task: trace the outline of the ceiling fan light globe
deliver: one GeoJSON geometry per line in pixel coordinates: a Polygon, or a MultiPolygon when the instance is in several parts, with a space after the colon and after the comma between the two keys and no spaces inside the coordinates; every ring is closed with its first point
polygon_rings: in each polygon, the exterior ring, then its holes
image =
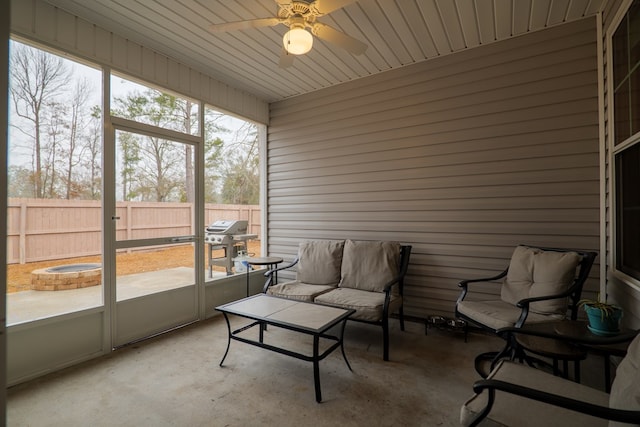
{"type": "Polygon", "coordinates": [[[313,36],[307,31],[301,28],[292,28],[283,36],[283,47],[290,53],[296,55],[301,55],[310,51],[313,44],[313,36]]]}

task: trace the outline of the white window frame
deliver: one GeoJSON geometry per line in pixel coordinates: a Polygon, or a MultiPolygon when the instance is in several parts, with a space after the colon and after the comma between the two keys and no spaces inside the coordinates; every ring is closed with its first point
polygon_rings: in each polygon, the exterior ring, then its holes
{"type": "Polygon", "coordinates": [[[616,155],[635,145],[640,143],[640,131],[616,145],[615,140],[614,104],[613,65],[613,36],[630,9],[633,0],[625,0],[620,7],[606,33],[607,73],[607,112],[608,134],[607,146],[609,154],[607,160],[608,170],[607,175],[609,183],[607,190],[609,197],[609,244],[608,249],[610,256],[608,260],[611,275],[621,283],[626,285],[635,290],[640,292],[640,281],[617,269],[617,255],[616,251],[617,245],[617,233],[616,166],[616,155]]]}

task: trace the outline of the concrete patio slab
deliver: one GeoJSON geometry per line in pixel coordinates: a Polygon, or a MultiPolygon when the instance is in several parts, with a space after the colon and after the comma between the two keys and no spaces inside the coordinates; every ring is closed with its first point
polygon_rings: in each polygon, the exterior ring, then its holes
{"type": "MultiPolygon", "coordinates": [[[[7,294],[7,323],[11,325],[100,306],[103,304],[103,286],[93,286],[85,288],[55,291],[41,291],[31,290],[7,294]]],[[[194,284],[194,270],[184,266],[171,269],[127,275],[118,278],[117,287],[117,300],[119,301],[194,284]]],[[[213,278],[221,277],[228,277],[222,272],[214,272],[213,278]]]]}

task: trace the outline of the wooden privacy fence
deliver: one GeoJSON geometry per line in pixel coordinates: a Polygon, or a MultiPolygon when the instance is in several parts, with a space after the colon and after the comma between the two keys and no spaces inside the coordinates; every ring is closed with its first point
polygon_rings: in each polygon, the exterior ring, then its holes
{"type": "MultiPolygon", "coordinates": [[[[7,217],[7,263],[12,264],[99,255],[101,251],[101,201],[13,198],[9,198],[7,217]]],[[[116,206],[116,236],[117,240],[139,239],[196,234],[192,223],[194,205],[187,203],[134,202],[118,202],[116,206]]],[[[205,204],[205,223],[209,224],[217,220],[248,220],[248,233],[260,235],[261,227],[260,207],[256,205],[237,205],[205,204]]]]}

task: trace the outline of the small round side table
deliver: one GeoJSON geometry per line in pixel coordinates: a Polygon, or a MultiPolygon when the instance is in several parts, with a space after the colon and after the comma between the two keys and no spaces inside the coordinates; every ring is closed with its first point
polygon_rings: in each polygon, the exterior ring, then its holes
{"type": "Polygon", "coordinates": [[[568,372],[568,361],[574,362],[574,381],[580,384],[580,362],[587,358],[587,352],[583,349],[567,342],[556,339],[526,335],[523,334],[516,337],[518,344],[526,351],[545,357],[552,359],[553,374],[557,376],[561,374],[565,378],[569,379],[568,372]],[[559,361],[563,361],[563,371],[559,370],[559,361]]]}
{"type": "MultiPolygon", "coordinates": [[[[251,257],[243,259],[247,263],[246,284],[246,293],[249,297],[249,278],[250,266],[254,265],[259,266],[266,266],[270,270],[277,267],[278,264],[283,262],[283,258],[279,257],[251,257]]],[[[274,278],[276,284],[277,282],[277,272],[274,272],[274,278]]]]}

